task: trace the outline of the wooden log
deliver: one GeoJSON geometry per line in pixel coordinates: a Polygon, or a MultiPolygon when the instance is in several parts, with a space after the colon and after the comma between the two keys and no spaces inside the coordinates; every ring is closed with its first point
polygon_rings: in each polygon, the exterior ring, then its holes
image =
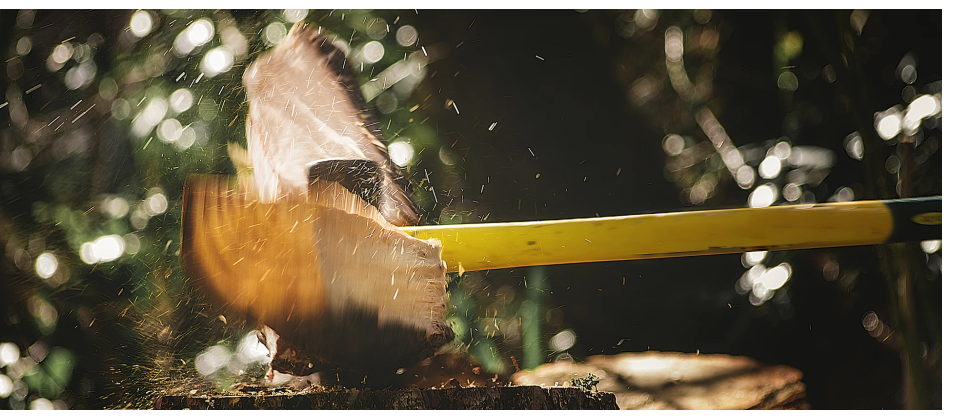
{"type": "Polygon", "coordinates": [[[577,409],[618,409],[614,395],[609,393],[593,392],[574,387],[507,386],[502,387],[455,387],[419,389],[337,389],[331,390],[313,387],[303,391],[293,391],[282,388],[266,388],[258,387],[242,388],[238,392],[197,395],[173,395],[160,397],[155,404],[155,409],[191,409],[195,410],[224,409],[364,409],[371,410],[394,409],[532,409],[558,410],[577,409]]]}
{"type": "Polygon", "coordinates": [[[544,365],[533,371],[520,371],[510,378],[513,383],[523,385],[560,385],[571,383],[577,378],[586,378],[591,374],[596,375],[597,390],[615,393],[619,408],[624,409],[805,409],[810,408],[805,399],[805,385],[802,381],[802,371],[784,366],[768,366],[746,357],[717,354],[712,355],[700,354],[666,353],[650,351],[639,353],[625,353],[613,356],[597,355],[588,357],[584,363],[552,363],[544,365]]]}

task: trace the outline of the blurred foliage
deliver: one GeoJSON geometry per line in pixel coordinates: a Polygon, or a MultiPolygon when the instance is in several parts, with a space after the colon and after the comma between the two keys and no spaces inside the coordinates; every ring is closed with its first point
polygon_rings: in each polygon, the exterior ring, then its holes
{"type": "MultiPolygon", "coordinates": [[[[208,311],[178,265],[180,196],[187,174],[235,172],[226,152],[227,142],[245,144],[243,68],[261,52],[276,44],[294,22],[303,20],[323,27],[347,51],[390,146],[409,144],[415,153],[405,169],[428,224],[509,221],[631,214],[663,210],[777,205],[941,194],[941,12],[633,10],[567,11],[108,11],[0,10],[5,71],[0,87],[0,243],[5,247],[0,267],[0,400],[5,408],[149,407],[163,393],[227,387],[262,375],[263,366],[246,326],[208,311]],[[920,111],[932,97],[937,109],[920,111]]],[[[485,369],[507,374],[548,361],[581,359],[591,354],[647,350],[723,352],[794,366],[805,372],[810,403],[821,408],[940,407],[941,395],[941,253],[939,242],[876,247],[761,253],[666,261],[639,261],[469,273],[452,277],[450,317],[460,346],[468,348],[485,369]]]]}

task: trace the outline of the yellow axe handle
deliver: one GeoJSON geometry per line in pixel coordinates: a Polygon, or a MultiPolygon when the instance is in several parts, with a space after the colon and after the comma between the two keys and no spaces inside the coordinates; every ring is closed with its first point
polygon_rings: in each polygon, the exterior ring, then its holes
{"type": "Polygon", "coordinates": [[[746,251],[800,249],[864,245],[941,238],[941,196],[921,199],[849,202],[701,211],[547,221],[400,227],[401,231],[420,239],[437,238],[442,242],[442,257],[447,265],[447,273],[528,266],[736,253],[746,251]]]}

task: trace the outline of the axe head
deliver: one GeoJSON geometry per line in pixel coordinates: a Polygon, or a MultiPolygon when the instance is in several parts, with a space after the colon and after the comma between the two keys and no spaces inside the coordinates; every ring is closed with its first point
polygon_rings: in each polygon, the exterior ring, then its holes
{"type": "Polygon", "coordinates": [[[447,299],[445,269],[438,240],[423,241],[404,234],[387,222],[377,209],[374,196],[362,192],[370,185],[367,164],[352,162],[329,163],[312,166],[311,172],[327,172],[329,176],[314,176],[306,192],[286,194],[269,203],[258,200],[256,192],[246,190],[227,177],[195,176],[187,179],[184,191],[181,259],[190,278],[206,293],[208,300],[225,311],[270,327],[285,341],[324,362],[349,370],[368,372],[386,372],[410,365],[430,356],[453,338],[453,332],[445,320],[447,299]]]}

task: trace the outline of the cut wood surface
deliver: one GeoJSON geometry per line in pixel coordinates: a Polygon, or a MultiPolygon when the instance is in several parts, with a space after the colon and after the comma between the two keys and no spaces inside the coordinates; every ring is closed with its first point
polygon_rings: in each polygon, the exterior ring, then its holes
{"type": "Polygon", "coordinates": [[[766,366],[750,358],[738,356],[650,352],[626,353],[612,356],[600,355],[588,357],[584,363],[552,363],[543,365],[536,370],[518,372],[511,377],[513,383],[521,385],[562,385],[571,383],[573,378],[586,378],[590,372],[599,378],[598,391],[615,393],[620,409],[809,409],[805,397],[805,386],[801,381],[803,372],[787,366],[766,366]]]}

